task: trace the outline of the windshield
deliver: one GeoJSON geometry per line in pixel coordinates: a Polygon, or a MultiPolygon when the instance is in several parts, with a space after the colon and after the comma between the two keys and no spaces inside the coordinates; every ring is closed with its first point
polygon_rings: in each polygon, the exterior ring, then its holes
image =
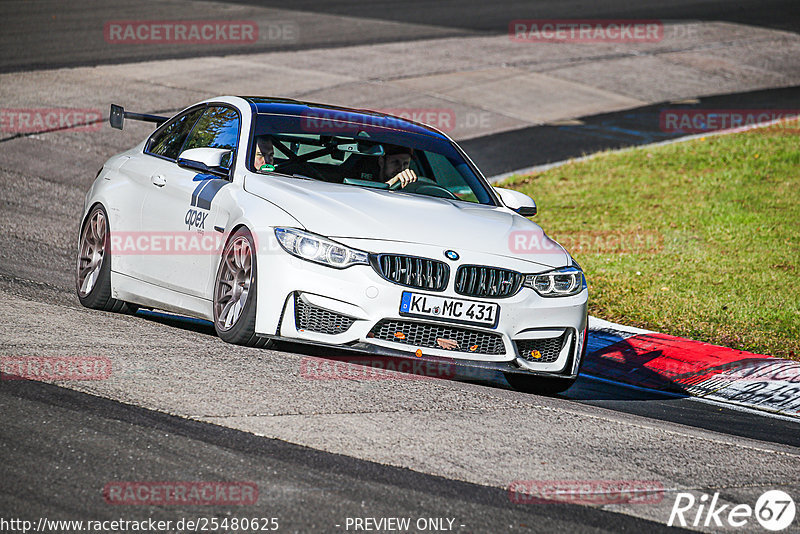
{"type": "MultiPolygon", "coordinates": [[[[265,174],[274,172],[359,187],[365,187],[493,205],[494,201],[484,185],[461,154],[451,142],[440,137],[398,130],[364,122],[320,120],[317,116],[298,116],[257,114],[254,135],[251,140],[248,165],[251,171],[265,174]]],[[[371,117],[355,115],[365,120],[371,117]]]]}

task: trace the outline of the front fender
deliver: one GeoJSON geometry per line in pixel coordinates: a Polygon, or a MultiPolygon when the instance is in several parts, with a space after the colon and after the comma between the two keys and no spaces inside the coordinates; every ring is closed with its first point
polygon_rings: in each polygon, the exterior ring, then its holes
{"type": "MultiPolygon", "coordinates": [[[[276,332],[284,299],[270,290],[270,278],[275,275],[271,265],[278,261],[285,260],[286,253],[280,246],[274,233],[274,227],[281,226],[302,227],[298,220],[276,205],[266,200],[251,194],[238,187],[226,187],[221,189],[218,197],[220,210],[215,225],[221,227],[229,238],[237,229],[244,227],[248,229],[253,237],[256,254],[257,281],[256,286],[256,333],[272,334],[276,332]]],[[[210,293],[212,300],[215,278],[211,278],[210,293]]],[[[218,271],[221,260],[221,255],[217,260],[214,277],[218,271]]]]}

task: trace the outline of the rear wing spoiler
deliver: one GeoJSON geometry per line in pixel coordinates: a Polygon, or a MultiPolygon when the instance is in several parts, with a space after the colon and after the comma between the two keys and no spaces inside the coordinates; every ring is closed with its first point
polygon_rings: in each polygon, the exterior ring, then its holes
{"type": "Polygon", "coordinates": [[[126,119],[136,120],[155,123],[158,127],[170,118],[168,117],[159,116],[153,115],[136,113],[125,111],[122,106],[112,104],[110,112],[109,121],[112,128],[122,130],[125,118],[126,119]]]}

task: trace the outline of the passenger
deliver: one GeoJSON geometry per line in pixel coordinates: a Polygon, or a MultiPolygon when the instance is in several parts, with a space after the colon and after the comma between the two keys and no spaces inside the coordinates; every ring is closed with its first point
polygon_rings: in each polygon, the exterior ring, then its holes
{"type": "Polygon", "coordinates": [[[265,171],[269,172],[275,170],[274,161],[274,149],[271,137],[269,136],[263,135],[256,138],[256,147],[254,159],[254,168],[259,171],[265,171]]]}

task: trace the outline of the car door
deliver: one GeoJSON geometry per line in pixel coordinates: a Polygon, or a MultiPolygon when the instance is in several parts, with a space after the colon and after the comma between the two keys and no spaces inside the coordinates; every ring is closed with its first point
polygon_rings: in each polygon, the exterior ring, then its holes
{"type": "MultiPolygon", "coordinates": [[[[222,244],[223,234],[214,228],[220,211],[213,201],[222,188],[231,184],[229,180],[213,174],[199,172],[179,165],[178,161],[169,161],[163,175],[163,185],[150,189],[144,200],[142,215],[142,230],[155,236],[163,235],[160,253],[154,250],[147,268],[146,278],[168,289],[196,297],[210,298],[209,281],[216,266],[222,244]]],[[[239,137],[240,120],[237,109],[222,105],[209,105],[195,123],[176,157],[188,149],[208,147],[235,151],[228,160],[233,162],[239,137]]]]}
{"type": "Polygon", "coordinates": [[[188,110],[170,120],[156,130],[147,141],[142,154],[131,157],[121,166],[119,171],[125,178],[126,213],[120,215],[119,220],[125,222],[112,228],[112,249],[114,253],[114,270],[141,280],[153,283],[158,283],[158,276],[154,273],[152,243],[154,236],[144,233],[142,223],[142,215],[147,196],[167,185],[166,177],[172,171],[179,153],[193,127],[204,111],[205,106],[199,106],[188,110]]]}

